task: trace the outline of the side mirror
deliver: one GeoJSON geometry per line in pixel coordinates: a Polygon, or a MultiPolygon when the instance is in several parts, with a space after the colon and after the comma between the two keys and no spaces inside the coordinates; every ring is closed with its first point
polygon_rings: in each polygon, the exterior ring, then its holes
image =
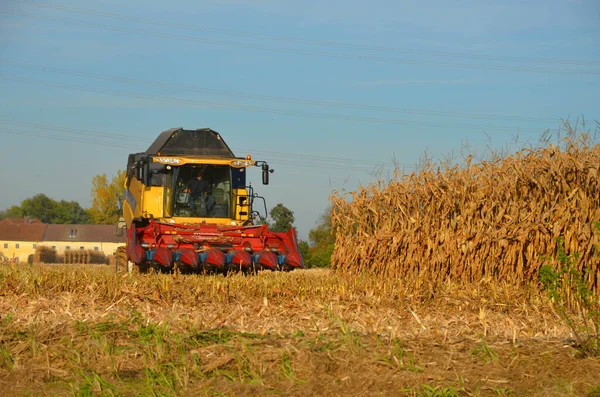
{"type": "Polygon", "coordinates": [[[273,170],[270,170],[269,168],[269,164],[265,163],[264,162],[262,166],[263,174],[263,185],[268,185],[269,183],[269,173],[273,174],[273,170]]]}
{"type": "Polygon", "coordinates": [[[263,185],[268,185],[269,183],[269,164],[265,163],[262,165],[263,173],[263,185]]]}
{"type": "Polygon", "coordinates": [[[150,168],[151,156],[141,157],[131,165],[136,178],[144,184],[144,185],[149,186],[151,178],[150,168]]]}

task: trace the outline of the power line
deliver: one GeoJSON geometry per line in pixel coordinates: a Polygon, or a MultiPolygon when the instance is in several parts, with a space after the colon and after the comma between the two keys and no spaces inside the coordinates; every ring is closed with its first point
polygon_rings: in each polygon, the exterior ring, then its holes
{"type": "Polygon", "coordinates": [[[410,121],[393,119],[384,119],[372,117],[352,116],[333,114],[266,108],[249,105],[230,104],[179,98],[149,95],[114,91],[77,85],[49,82],[24,78],[14,77],[4,75],[0,75],[0,79],[9,81],[29,83],[51,87],[68,89],[70,90],[91,92],[142,99],[146,99],[183,104],[202,107],[234,109],[255,112],[319,118],[350,121],[398,125],[412,125],[441,128],[457,128],[477,130],[481,131],[486,130],[520,131],[541,132],[545,130],[544,128],[518,128],[497,126],[484,128],[476,125],[429,122],[410,121]]]}
{"type": "MultiPolygon", "coordinates": [[[[24,127],[70,133],[86,136],[99,137],[107,137],[112,139],[116,139],[120,141],[125,140],[148,143],[148,139],[139,137],[129,136],[122,134],[114,134],[77,128],[19,121],[12,120],[0,119],[0,123],[14,125],[20,127],[24,127]]],[[[375,167],[378,166],[394,166],[394,163],[377,162],[357,159],[333,157],[327,157],[285,152],[275,151],[269,151],[250,149],[245,149],[237,150],[235,151],[246,153],[262,153],[277,157],[292,158],[322,162],[327,162],[342,163],[342,165],[367,165],[375,167]]],[[[400,164],[404,166],[413,166],[410,164],[400,164]]],[[[126,147],[135,150],[139,150],[139,147],[135,149],[131,147],[126,147]]]]}
{"type": "Polygon", "coordinates": [[[434,116],[459,117],[476,119],[480,119],[522,121],[533,121],[554,122],[554,119],[545,118],[514,116],[507,116],[488,114],[465,113],[399,108],[384,106],[327,101],[295,98],[240,92],[206,88],[194,86],[136,79],[132,78],[101,75],[60,68],[53,67],[0,59],[0,64],[10,65],[16,67],[43,71],[96,79],[100,80],[144,85],[148,86],[214,94],[226,96],[231,96],[250,99],[257,99],[281,102],[331,107],[399,113],[434,116]]]}
{"type": "Polygon", "coordinates": [[[501,65],[470,64],[449,62],[433,61],[424,61],[407,59],[365,55],[358,55],[343,53],[334,53],[304,50],[244,43],[181,35],[136,29],[126,28],[73,20],[45,15],[39,15],[26,12],[11,10],[0,8],[0,12],[16,15],[56,21],[68,24],[102,29],[116,32],[135,33],[164,38],[191,41],[201,43],[240,48],[253,49],[313,56],[318,56],[332,58],[382,62],[390,63],[444,67],[489,70],[546,73],[566,73],[580,75],[595,75],[600,74],[600,70],[572,69],[556,69],[524,67],[501,65]]]}
{"type": "Polygon", "coordinates": [[[18,135],[22,135],[48,138],[58,140],[80,143],[108,146],[126,149],[128,148],[124,146],[103,141],[97,141],[84,139],[80,139],[72,137],[57,136],[53,134],[46,134],[18,129],[10,128],[6,128],[0,127],[0,132],[18,135]]]}
{"type": "MultiPolygon", "coordinates": [[[[99,141],[84,139],[73,137],[58,136],[53,134],[47,134],[38,132],[19,129],[0,127],[0,133],[5,133],[23,136],[28,136],[46,138],[54,140],[58,140],[79,143],[114,147],[124,149],[131,149],[131,147],[125,146],[103,141],[99,141]]],[[[291,161],[281,161],[280,163],[271,161],[271,165],[284,166],[292,167],[296,169],[304,167],[326,169],[333,169],[349,171],[355,171],[366,172],[371,174],[375,174],[387,171],[392,171],[396,168],[379,166],[370,167],[348,166],[325,164],[299,162],[291,161]]]]}
{"type": "MultiPolygon", "coordinates": [[[[270,156],[289,158],[289,157],[305,160],[311,160],[315,159],[322,162],[341,162],[349,164],[370,165],[375,167],[380,166],[404,166],[411,167],[414,165],[405,163],[382,162],[368,161],[357,159],[348,158],[330,157],[321,157],[317,156],[307,155],[292,153],[287,153],[253,149],[246,151],[251,153],[255,153],[264,154],[270,156]]],[[[239,150],[239,152],[244,152],[243,150],[239,150]]]]}
{"type": "Polygon", "coordinates": [[[494,56],[470,53],[450,52],[420,51],[373,45],[360,44],[326,40],[315,40],[296,37],[258,34],[250,32],[208,27],[171,21],[156,20],[130,16],[122,14],[105,12],[46,3],[24,0],[11,0],[13,1],[38,7],[107,18],[165,26],[171,28],[175,27],[194,31],[218,33],[254,39],[287,42],[287,43],[308,44],[331,47],[339,47],[371,51],[389,52],[452,58],[460,58],[499,61],[509,61],[543,63],[545,64],[586,65],[598,66],[600,61],[556,59],[546,59],[526,57],[502,56],[494,56]]]}
{"type": "Polygon", "coordinates": [[[115,138],[121,140],[126,140],[140,142],[147,142],[145,138],[129,136],[120,134],[114,134],[103,132],[94,131],[83,129],[78,129],[69,127],[52,125],[35,123],[31,123],[11,120],[0,120],[0,123],[10,124],[45,130],[51,130],[81,135],[85,135],[99,137],[104,137],[115,138]]]}

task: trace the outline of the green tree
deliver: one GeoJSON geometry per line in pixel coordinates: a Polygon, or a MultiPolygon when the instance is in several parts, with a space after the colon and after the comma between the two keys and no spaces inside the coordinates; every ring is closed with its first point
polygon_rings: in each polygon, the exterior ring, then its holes
{"type": "Polygon", "coordinates": [[[53,199],[48,197],[44,194],[40,193],[33,196],[22,201],[20,206],[11,206],[8,210],[2,211],[1,218],[14,217],[29,217],[37,219],[45,223],[62,224],[76,224],[87,223],[89,220],[85,211],[78,202],[62,200],[58,202],[53,199]]]}
{"type": "Polygon", "coordinates": [[[81,207],[79,203],[75,201],[70,201],[62,200],[55,203],[55,212],[53,220],[52,218],[52,223],[59,224],[85,224],[90,222],[89,216],[86,211],[81,207]]]}
{"type": "Polygon", "coordinates": [[[77,224],[88,223],[89,219],[85,210],[75,201],[68,201],[62,200],[58,202],[41,193],[33,196],[22,201],[20,206],[14,205],[8,209],[0,212],[0,220],[13,217],[21,218],[26,216],[37,219],[45,223],[64,224],[77,224]]]}
{"type": "Polygon", "coordinates": [[[272,221],[269,225],[270,230],[276,232],[286,232],[292,228],[295,220],[294,214],[291,210],[285,207],[281,202],[274,207],[270,210],[269,214],[272,220],[272,221]]]}
{"type": "Polygon", "coordinates": [[[21,204],[22,216],[26,216],[39,219],[42,223],[51,223],[55,216],[56,206],[56,201],[48,197],[44,194],[40,193],[35,195],[31,198],[23,200],[21,204]]]}
{"type": "Polygon", "coordinates": [[[106,174],[99,174],[93,177],[91,194],[92,198],[92,206],[88,212],[93,223],[100,224],[112,224],[116,223],[120,215],[120,203],[123,198],[124,191],[125,171],[118,170],[116,174],[109,183],[106,174]]]}
{"type": "Polygon", "coordinates": [[[23,211],[21,207],[16,205],[14,205],[9,208],[2,211],[0,211],[0,220],[2,220],[8,218],[21,218],[25,215],[23,215],[23,211]]]}
{"type": "Polygon", "coordinates": [[[302,256],[305,266],[308,266],[310,262],[310,249],[309,244],[306,240],[299,239],[298,242],[298,247],[302,256]]]}
{"type": "Polygon", "coordinates": [[[319,220],[319,223],[316,228],[310,230],[309,235],[308,261],[311,267],[328,267],[331,263],[331,258],[335,245],[335,235],[331,220],[331,209],[329,206],[321,216],[319,220]]]}
{"type": "MultiPolygon", "coordinates": [[[[261,219],[257,224],[267,224],[270,230],[276,232],[288,232],[294,225],[295,217],[293,211],[286,207],[281,202],[271,209],[269,215],[273,222],[267,222],[267,219],[261,219]]],[[[308,242],[300,239],[298,241],[298,248],[303,258],[304,264],[309,266],[311,254],[308,242]]]]}

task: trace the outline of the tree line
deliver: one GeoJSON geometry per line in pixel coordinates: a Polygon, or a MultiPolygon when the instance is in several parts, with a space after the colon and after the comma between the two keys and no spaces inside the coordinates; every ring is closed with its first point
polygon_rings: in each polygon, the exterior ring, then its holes
{"type": "Polygon", "coordinates": [[[96,175],[92,180],[91,196],[92,200],[92,206],[84,210],[78,202],[63,200],[57,201],[41,193],[37,194],[30,198],[24,199],[20,205],[14,205],[0,212],[0,220],[15,217],[20,218],[27,217],[37,219],[44,223],[57,224],[116,224],[120,214],[120,201],[123,197],[125,176],[125,172],[120,169],[110,182],[105,174],[96,175]]]}
{"type": "MultiPolygon", "coordinates": [[[[0,220],[15,217],[19,218],[28,217],[37,219],[44,223],[57,224],[115,224],[121,214],[120,202],[122,201],[124,192],[125,172],[118,169],[116,176],[109,180],[105,173],[93,176],[91,193],[92,203],[91,208],[83,209],[78,202],[62,200],[58,201],[48,197],[42,192],[22,201],[20,205],[14,205],[0,212],[0,220]]],[[[316,227],[310,230],[308,241],[299,240],[299,246],[306,264],[312,267],[329,267],[335,241],[335,236],[332,229],[329,207],[321,216],[316,227]]],[[[269,219],[263,219],[259,222],[268,224],[270,230],[277,232],[285,232],[294,226],[294,212],[280,202],[269,211],[269,219]]]]}

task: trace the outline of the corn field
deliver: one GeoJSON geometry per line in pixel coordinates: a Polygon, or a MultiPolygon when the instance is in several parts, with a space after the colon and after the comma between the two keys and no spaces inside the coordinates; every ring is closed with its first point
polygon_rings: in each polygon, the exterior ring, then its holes
{"type": "Polygon", "coordinates": [[[599,184],[600,148],[589,133],[579,134],[570,133],[555,145],[549,144],[537,149],[523,149],[513,155],[473,164],[468,159],[461,165],[426,164],[420,172],[396,177],[390,182],[371,185],[346,195],[336,191],[332,196],[332,224],[336,232],[336,243],[331,266],[343,272],[355,273],[370,272],[385,278],[400,278],[417,282],[442,282],[448,280],[470,282],[491,278],[517,284],[537,280],[540,267],[556,259],[559,237],[563,241],[566,254],[575,256],[577,269],[584,272],[589,286],[598,292],[600,288],[600,257],[598,250],[599,239],[593,224],[600,220],[600,188],[599,184]]]}

